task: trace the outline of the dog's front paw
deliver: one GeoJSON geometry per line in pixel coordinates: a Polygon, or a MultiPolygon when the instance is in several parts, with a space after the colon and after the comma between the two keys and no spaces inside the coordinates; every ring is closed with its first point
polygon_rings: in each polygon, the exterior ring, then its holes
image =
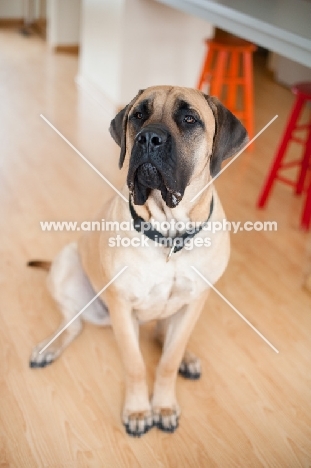
{"type": "Polygon", "coordinates": [[[180,415],[180,411],[177,405],[173,407],[155,407],[153,410],[153,417],[154,425],[164,432],[172,433],[177,429],[180,415]]]}
{"type": "Polygon", "coordinates": [[[188,379],[195,380],[199,379],[201,375],[201,364],[199,358],[187,351],[186,352],[180,365],[179,370],[179,374],[183,377],[188,379]]]}
{"type": "Polygon", "coordinates": [[[153,419],[151,411],[147,410],[148,411],[140,411],[134,412],[124,411],[122,420],[126,430],[127,434],[136,437],[140,437],[144,434],[148,432],[153,426],[153,419]]]}
{"type": "Polygon", "coordinates": [[[30,368],[41,368],[51,364],[59,355],[60,354],[57,349],[53,347],[53,345],[48,347],[48,348],[43,351],[42,350],[47,343],[48,342],[43,342],[34,348],[30,357],[29,364],[30,368]]]}

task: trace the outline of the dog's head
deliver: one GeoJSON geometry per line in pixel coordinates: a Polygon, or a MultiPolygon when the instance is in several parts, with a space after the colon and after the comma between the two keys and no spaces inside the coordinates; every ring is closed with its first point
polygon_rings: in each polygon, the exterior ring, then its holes
{"type": "Polygon", "coordinates": [[[130,191],[133,195],[135,204],[140,205],[144,204],[152,190],[157,189],[161,192],[162,197],[168,207],[172,208],[176,207],[183,197],[186,187],[204,170],[208,171],[213,178],[220,170],[222,161],[234,155],[247,142],[247,132],[239,120],[214,97],[205,95],[197,90],[187,88],[164,86],[155,86],[139,92],[137,96],[122,110],[118,113],[111,123],[110,132],[115,141],[121,148],[119,166],[122,167],[125,160],[129,163],[127,182],[130,191]]]}

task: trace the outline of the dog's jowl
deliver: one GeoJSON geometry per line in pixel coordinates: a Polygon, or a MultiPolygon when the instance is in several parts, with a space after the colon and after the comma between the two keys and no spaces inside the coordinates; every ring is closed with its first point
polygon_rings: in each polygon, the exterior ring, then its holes
{"type": "MultiPolygon", "coordinates": [[[[180,411],[175,392],[177,372],[186,378],[197,379],[201,372],[199,359],[187,350],[187,343],[205,302],[209,289],[190,266],[194,265],[213,285],[220,277],[227,267],[230,249],[228,233],[223,231],[206,231],[203,223],[224,221],[225,215],[214,185],[208,183],[219,173],[223,160],[232,156],[243,147],[247,139],[246,131],[238,119],[215,98],[192,89],[166,86],[158,86],[142,90],[111,122],[110,133],[120,148],[119,166],[125,173],[126,182],[121,192],[128,201],[117,195],[103,206],[98,219],[110,220],[114,230],[104,230],[85,233],[78,242],[67,245],[52,262],[48,275],[48,287],[63,315],[63,321],[56,332],[34,348],[30,360],[31,367],[43,367],[53,362],[82,329],[84,320],[100,325],[112,325],[125,371],[125,399],[122,412],[122,420],[127,432],[134,436],[140,436],[154,426],[171,433],[177,429],[180,411]],[[156,320],[156,334],[163,348],[150,401],[146,380],[145,366],[139,347],[139,323],[156,320]],[[126,270],[120,275],[50,344],[55,335],[107,284],[127,265],[126,270]],[[191,223],[196,227],[188,232],[186,223],[191,223]],[[207,185],[206,189],[192,202],[193,198],[207,185]],[[121,224],[135,228],[120,229],[121,224]],[[112,236],[120,242],[111,244],[112,236]],[[142,237],[146,242],[138,242],[142,237]]],[[[32,266],[40,266],[39,262],[33,262],[32,266]]]]}

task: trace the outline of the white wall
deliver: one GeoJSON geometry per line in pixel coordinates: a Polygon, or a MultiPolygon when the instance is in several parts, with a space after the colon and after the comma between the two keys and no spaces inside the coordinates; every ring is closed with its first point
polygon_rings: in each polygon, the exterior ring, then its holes
{"type": "Polygon", "coordinates": [[[306,67],[300,64],[275,53],[271,53],[269,56],[268,68],[274,72],[274,76],[277,81],[282,84],[289,87],[298,82],[307,81],[311,81],[311,68],[306,67]]]}
{"type": "Polygon", "coordinates": [[[60,45],[76,45],[80,43],[80,29],[81,7],[81,0],[49,0],[47,4],[47,15],[48,19],[47,30],[47,40],[49,44],[54,47],[60,45]]]}
{"type": "Polygon", "coordinates": [[[210,24],[195,17],[183,13],[151,0],[83,0],[82,15],[81,50],[78,81],[82,86],[90,88],[94,85],[98,92],[103,94],[112,105],[119,106],[127,104],[139,89],[156,84],[168,84],[194,87],[196,83],[205,51],[204,38],[211,37],[213,29],[210,24]]]}
{"type": "Polygon", "coordinates": [[[36,19],[41,18],[46,18],[47,14],[47,0],[31,0],[29,1],[34,1],[34,16],[36,19]]]}
{"type": "Polygon", "coordinates": [[[28,1],[20,0],[0,0],[0,18],[11,19],[24,19],[34,20],[39,17],[46,16],[44,15],[45,5],[45,0],[26,0],[28,1]]]}
{"type": "Polygon", "coordinates": [[[24,13],[23,0],[0,0],[0,18],[15,19],[20,19],[24,17],[24,13]]]}
{"type": "Polygon", "coordinates": [[[27,22],[31,22],[39,18],[45,18],[46,0],[0,0],[0,18],[9,19],[23,19],[27,22]]]}
{"type": "Polygon", "coordinates": [[[122,28],[124,32],[123,39],[121,82],[120,98],[122,103],[127,103],[139,89],[154,85],[162,84],[195,87],[205,51],[204,38],[211,37],[213,33],[213,27],[205,21],[150,0],[126,0],[122,28]],[[128,23],[128,18],[132,19],[128,23]]]}
{"type": "Polygon", "coordinates": [[[83,0],[82,4],[81,47],[79,70],[79,79],[91,83],[101,91],[106,94],[113,103],[119,103],[120,91],[121,58],[123,46],[123,35],[122,31],[123,15],[125,0],[83,0]]]}

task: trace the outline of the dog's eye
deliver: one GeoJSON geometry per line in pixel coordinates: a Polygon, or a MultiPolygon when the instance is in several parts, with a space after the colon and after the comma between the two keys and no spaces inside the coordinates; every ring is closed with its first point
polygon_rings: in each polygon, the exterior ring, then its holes
{"type": "Polygon", "coordinates": [[[142,112],[135,112],[134,115],[135,118],[140,120],[143,119],[143,115],[142,112]]]}
{"type": "Polygon", "coordinates": [[[190,115],[188,115],[184,117],[184,122],[186,122],[188,124],[193,124],[197,121],[196,120],[193,116],[190,115]]]}

